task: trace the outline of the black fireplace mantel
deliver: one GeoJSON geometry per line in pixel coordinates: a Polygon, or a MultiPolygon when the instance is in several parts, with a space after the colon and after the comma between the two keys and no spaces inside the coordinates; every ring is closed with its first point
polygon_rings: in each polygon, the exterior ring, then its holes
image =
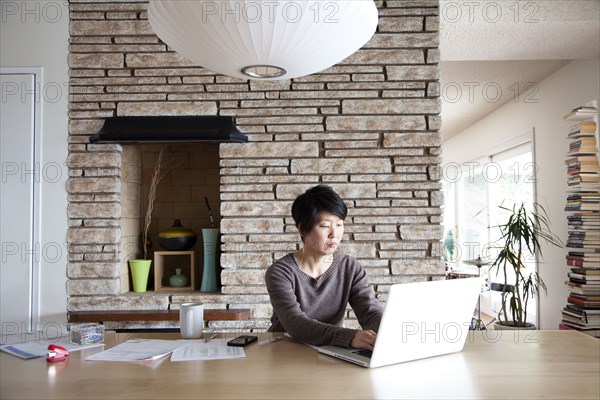
{"type": "Polygon", "coordinates": [[[155,143],[186,142],[221,142],[244,143],[248,141],[247,136],[239,132],[232,117],[222,116],[134,116],[130,117],[107,117],[103,126],[99,132],[90,136],[90,143],[119,143],[123,144],[130,143],[155,143]]]}

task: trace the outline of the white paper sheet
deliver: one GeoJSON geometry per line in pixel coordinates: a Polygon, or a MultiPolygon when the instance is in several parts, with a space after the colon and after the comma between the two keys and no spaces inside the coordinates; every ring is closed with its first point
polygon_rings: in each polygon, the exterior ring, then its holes
{"type": "Polygon", "coordinates": [[[185,341],[186,345],[174,351],[171,357],[171,361],[175,362],[180,361],[209,360],[245,358],[245,353],[242,347],[227,346],[226,342],[218,340],[212,340],[208,342],[204,342],[203,340],[195,340],[193,341],[185,341]]]}
{"type": "MultiPolygon", "coordinates": [[[[71,343],[68,336],[52,339],[41,339],[38,335],[35,339],[21,343],[13,343],[0,346],[0,350],[23,359],[28,359],[46,357],[48,353],[48,347],[51,343],[62,347],[71,352],[105,345],[104,343],[100,343],[85,345],[79,345],[71,343]]],[[[29,340],[28,336],[25,340],[29,340]]],[[[33,339],[36,336],[32,336],[33,339]]]]}
{"type": "Polygon", "coordinates": [[[142,339],[133,339],[122,343],[105,351],[87,357],[86,360],[97,361],[143,361],[154,360],[169,355],[175,350],[180,347],[185,346],[185,342],[180,341],[168,340],[142,339]]]}

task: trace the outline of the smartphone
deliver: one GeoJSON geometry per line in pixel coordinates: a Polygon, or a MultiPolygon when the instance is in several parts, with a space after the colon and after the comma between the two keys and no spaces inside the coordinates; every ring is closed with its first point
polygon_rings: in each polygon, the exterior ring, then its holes
{"type": "Polygon", "coordinates": [[[230,346],[243,347],[248,345],[256,341],[257,341],[258,337],[256,336],[247,335],[243,335],[235,338],[227,342],[227,345],[230,346]]]}

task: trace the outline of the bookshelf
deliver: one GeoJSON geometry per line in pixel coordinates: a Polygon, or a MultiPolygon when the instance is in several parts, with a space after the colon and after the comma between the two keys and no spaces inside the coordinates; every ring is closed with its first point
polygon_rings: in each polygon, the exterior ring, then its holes
{"type": "Polygon", "coordinates": [[[571,122],[568,134],[569,145],[565,161],[567,169],[567,202],[566,206],[568,229],[566,262],[568,270],[566,284],[569,290],[566,306],[562,309],[562,318],[561,329],[575,329],[596,337],[600,337],[600,168],[598,158],[598,101],[592,101],[584,106],[578,107],[564,116],[564,120],[571,122]]]}

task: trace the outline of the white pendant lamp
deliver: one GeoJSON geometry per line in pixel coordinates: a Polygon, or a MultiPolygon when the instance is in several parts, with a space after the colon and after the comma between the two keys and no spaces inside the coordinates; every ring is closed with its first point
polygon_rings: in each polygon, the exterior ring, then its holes
{"type": "Polygon", "coordinates": [[[162,40],[182,56],[214,72],[243,79],[289,79],[321,71],[345,59],[367,43],[374,33],[378,22],[378,12],[373,0],[151,0],[148,9],[148,19],[153,30],[162,40]]]}

